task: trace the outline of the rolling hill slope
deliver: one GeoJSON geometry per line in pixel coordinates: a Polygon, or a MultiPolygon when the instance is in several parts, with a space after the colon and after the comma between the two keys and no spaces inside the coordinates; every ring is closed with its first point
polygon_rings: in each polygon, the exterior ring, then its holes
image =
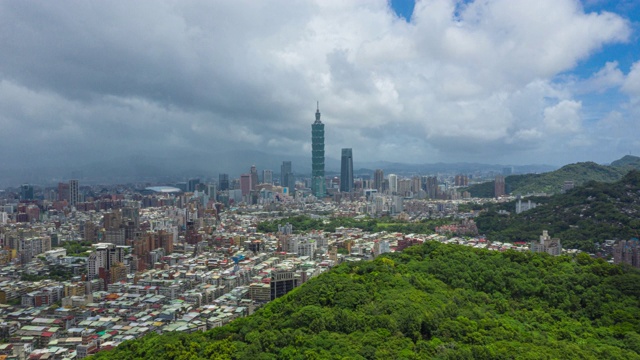
{"type": "MultiPolygon", "coordinates": [[[[576,186],[581,185],[590,181],[607,182],[614,182],[620,179],[629,171],[633,169],[640,169],[640,157],[637,157],[628,155],[614,162],[610,165],[600,165],[593,162],[585,162],[566,165],[559,169],[554,171],[538,174],[534,174],[512,175],[505,178],[505,182],[508,192],[515,195],[519,194],[524,195],[534,193],[545,193],[549,194],[560,193],[565,181],[573,181],[576,186]]],[[[477,197],[494,197],[494,181],[472,185],[468,189],[472,196],[477,197]]]]}
{"type": "Polygon", "coordinates": [[[472,358],[479,359],[508,358],[532,359],[549,358],[576,359],[640,359],[640,275],[637,270],[611,265],[583,254],[574,259],[540,254],[508,252],[502,253],[428,241],[425,245],[408,248],[403,253],[387,254],[373,261],[343,264],[295,289],[287,295],[268,304],[250,317],[238,319],[228,325],[205,332],[152,335],[122,344],[114,350],[100,353],[93,359],[380,359],[472,358]]]}
{"type": "Polygon", "coordinates": [[[537,208],[514,215],[514,202],[497,206],[482,214],[476,220],[479,231],[487,235],[491,240],[506,241],[528,241],[537,239],[543,230],[548,230],[552,236],[560,238],[564,248],[576,248],[593,252],[595,242],[602,242],[607,239],[627,239],[638,236],[640,229],[640,171],[632,170],[619,181],[614,183],[603,183],[591,182],[568,192],[550,197],[533,199],[534,202],[543,202],[537,208]],[[497,210],[512,211],[511,215],[500,215],[497,210]]]}

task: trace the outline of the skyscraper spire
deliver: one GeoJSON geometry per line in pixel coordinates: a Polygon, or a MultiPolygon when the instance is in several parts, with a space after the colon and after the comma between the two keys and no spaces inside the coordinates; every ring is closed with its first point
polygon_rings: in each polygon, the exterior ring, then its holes
{"type": "Polygon", "coordinates": [[[321,123],[320,116],[321,118],[321,114],[319,110],[319,101],[317,101],[317,110],[315,114],[315,124],[319,124],[321,123]]]}

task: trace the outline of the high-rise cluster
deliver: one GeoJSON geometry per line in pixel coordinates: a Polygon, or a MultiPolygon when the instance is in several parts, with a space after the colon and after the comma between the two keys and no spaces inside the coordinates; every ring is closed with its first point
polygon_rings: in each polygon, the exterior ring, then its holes
{"type": "MultiPolygon", "coordinates": [[[[318,105],[315,115],[315,121],[312,125],[312,166],[311,189],[311,194],[318,198],[322,198],[332,193],[327,191],[327,183],[325,177],[325,165],[324,132],[324,125],[321,121],[321,115],[318,105]]],[[[343,148],[341,155],[341,167],[339,184],[336,177],[330,182],[331,189],[338,188],[341,193],[350,193],[354,191],[353,153],[351,148],[343,148]]]]}

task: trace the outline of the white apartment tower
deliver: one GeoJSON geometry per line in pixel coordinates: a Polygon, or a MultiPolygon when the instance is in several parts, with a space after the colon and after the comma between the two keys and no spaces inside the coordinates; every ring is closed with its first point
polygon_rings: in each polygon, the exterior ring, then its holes
{"type": "Polygon", "coordinates": [[[389,174],[388,178],[389,182],[389,190],[390,194],[397,194],[398,190],[398,178],[396,174],[389,174]]]}

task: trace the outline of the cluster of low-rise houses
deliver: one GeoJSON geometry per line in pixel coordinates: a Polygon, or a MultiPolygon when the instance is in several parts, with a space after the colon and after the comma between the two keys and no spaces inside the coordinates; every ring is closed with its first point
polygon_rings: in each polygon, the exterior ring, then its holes
{"type": "Polygon", "coordinates": [[[48,280],[33,282],[2,283],[3,288],[11,288],[22,301],[20,305],[0,305],[1,329],[0,335],[8,343],[0,351],[11,358],[26,359],[51,359],[82,358],[97,351],[111,348],[126,340],[137,338],[151,332],[189,331],[201,331],[224,325],[235,318],[248,315],[265,303],[285,294],[290,290],[327,269],[331,263],[319,261],[292,253],[277,253],[271,256],[266,253],[240,252],[235,256],[236,260],[220,258],[217,254],[205,252],[189,258],[178,256],[174,265],[163,261],[158,268],[127,275],[127,279],[108,284],[104,289],[100,288],[102,282],[81,281],[66,284],[48,280]],[[56,292],[56,302],[51,306],[32,301],[34,294],[40,291],[56,292]]]}

